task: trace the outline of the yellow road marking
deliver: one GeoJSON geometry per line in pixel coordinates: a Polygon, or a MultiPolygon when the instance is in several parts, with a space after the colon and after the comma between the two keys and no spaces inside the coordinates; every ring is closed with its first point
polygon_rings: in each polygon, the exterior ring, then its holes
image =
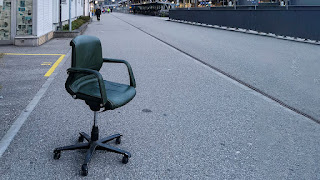
{"type": "Polygon", "coordinates": [[[53,63],[51,62],[44,62],[40,65],[51,65],[53,63]]]}
{"type": "MultiPolygon", "coordinates": [[[[30,54],[14,53],[2,53],[5,55],[23,55],[38,56],[60,56],[60,57],[47,72],[44,76],[47,77],[49,77],[54,71],[59,64],[63,59],[65,56],[65,54],[30,54]]],[[[43,63],[43,64],[40,65],[51,65],[51,63],[46,64],[43,63]]],[[[46,61],[45,63],[47,63],[46,61]]]]}
{"type": "Polygon", "coordinates": [[[47,77],[49,77],[54,71],[59,64],[63,59],[65,56],[66,55],[61,55],[59,59],[58,59],[44,76],[47,77]]]}

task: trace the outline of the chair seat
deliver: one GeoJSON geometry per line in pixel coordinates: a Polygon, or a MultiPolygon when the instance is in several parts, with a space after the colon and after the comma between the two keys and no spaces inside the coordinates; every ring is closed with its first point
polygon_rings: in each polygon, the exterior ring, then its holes
{"type": "MultiPolygon", "coordinates": [[[[107,96],[107,104],[106,102],[105,107],[107,110],[112,109],[110,110],[115,109],[122,106],[126,104],[133,99],[136,93],[136,91],[134,87],[127,85],[108,81],[104,80],[105,87],[107,96]]],[[[76,95],[81,99],[88,101],[102,102],[101,101],[101,95],[99,86],[98,81],[94,80],[94,81],[90,80],[92,81],[86,81],[86,83],[83,83],[79,86],[78,86],[76,95]]]]}

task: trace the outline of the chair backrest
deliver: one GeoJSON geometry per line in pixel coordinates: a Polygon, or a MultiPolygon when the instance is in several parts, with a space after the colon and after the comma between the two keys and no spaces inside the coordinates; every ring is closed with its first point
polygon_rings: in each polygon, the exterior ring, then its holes
{"type": "Polygon", "coordinates": [[[73,39],[70,43],[72,47],[72,62],[71,67],[83,68],[87,68],[99,71],[102,66],[103,63],[102,54],[101,42],[100,41],[97,37],[85,35],[80,35],[73,39]]]}
{"type": "MultiPolygon", "coordinates": [[[[97,37],[85,35],[80,35],[71,40],[70,44],[72,48],[71,67],[78,68],[85,68],[99,71],[101,68],[103,63],[101,43],[99,39],[97,37]]],[[[83,74],[75,73],[70,73],[65,85],[66,89],[69,93],[69,94],[74,95],[77,91],[78,88],[76,88],[80,83],[86,80],[94,79],[96,78],[92,75],[83,74]]]]}

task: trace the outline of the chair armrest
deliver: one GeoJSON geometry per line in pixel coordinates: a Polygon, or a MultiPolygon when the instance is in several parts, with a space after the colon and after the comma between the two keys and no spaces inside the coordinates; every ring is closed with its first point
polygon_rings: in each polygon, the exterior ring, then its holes
{"type": "Polygon", "coordinates": [[[117,59],[103,58],[103,62],[112,63],[123,63],[127,66],[130,80],[130,86],[134,87],[135,88],[136,88],[136,84],[132,69],[130,65],[127,61],[123,60],[117,59]]]}
{"type": "Polygon", "coordinates": [[[67,69],[67,72],[70,73],[76,73],[89,74],[93,74],[98,80],[99,87],[103,105],[105,105],[107,101],[107,96],[104,82],[102,76],[98,71],[90,69],[84,68],[71,68],[67,69]]]}

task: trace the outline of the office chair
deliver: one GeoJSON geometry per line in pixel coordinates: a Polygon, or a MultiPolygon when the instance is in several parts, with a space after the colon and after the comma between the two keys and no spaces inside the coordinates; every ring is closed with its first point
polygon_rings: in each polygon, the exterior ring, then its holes
{"type": "Polygon", "coordinates": [[[127,61],[115,59],[111,59],[103,58],[100,40],[97,37],[84,35],[80,35],[73,39],[70,43],[72,47],[72,57],[71,68],[67,69],[68,75],[65,85],[66,91],[74,98],[84,100],[86,103],[94,113],[94,119],[91,136],[81,131],[78,141],[80,142],[74,145],[56,148],[54,151],[54,159],[59,159],[61,155],[61,151],[67,150],[84,149],[88,149],[85,159],[80,171],[83,176],[87,176],[88,172],[88,164],[90,161],[95,150],[104,150],[124,155],[123,156],[122,163],[126,164],[131,156],[129,152],[111,146],[106,143],[115,139],[115,144],[120,144],[122,134],[116,134],[105,138],[99,139],[99,132],[97,124],[96,126],[97,116],[97,112],[103,109],[103,111],[115,109],[124,105],[131,101],[134,97],[136,93],[135,89],[136,85],[133,73],[130,65],[127,61]],[[103,80],[102,76],[99,72],[103,63],[124,63],[127,67],[130,80],[130,85],[127,85],[103,80]],[[88,141],[83,144],[84,139],[88,141]]]}

